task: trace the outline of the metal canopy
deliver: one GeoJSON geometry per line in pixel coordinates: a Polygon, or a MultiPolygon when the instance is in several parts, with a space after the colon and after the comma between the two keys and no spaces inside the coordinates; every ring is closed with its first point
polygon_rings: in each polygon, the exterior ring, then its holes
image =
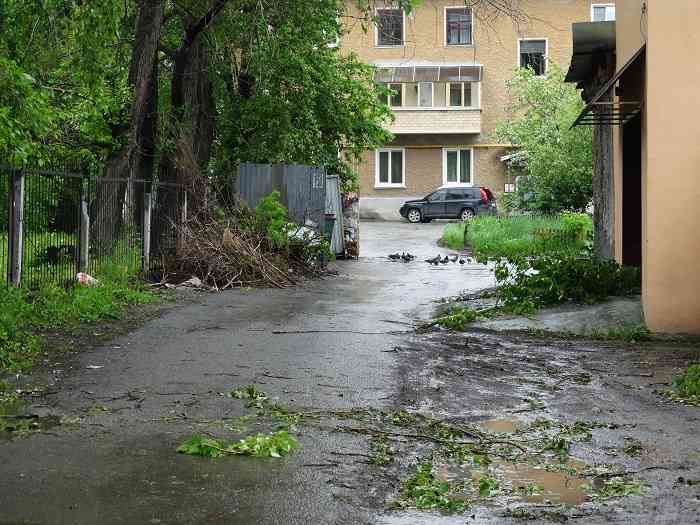
{"type": "Polygon", "coordinates": [[[483,78],[483,66],[479,64],[460,64],[456,63],[444,64],[424,64],[419,65],[407,63],[401,65],[375,64],[374,81],[386,83],[398,82],[480,82],[483,78]]]}
{"type": "Polygon", "coordinates": [[[624,125],[642,112],[642,101],[628,101],[610,102],[601,100],[615,85],[629,68],[645,55],[646,47],[645,43],[630,59],[596,94],[586,106],[572,125],[572,127],[584,125],[591,125],[595,126],[604,125],[624,125]]]}

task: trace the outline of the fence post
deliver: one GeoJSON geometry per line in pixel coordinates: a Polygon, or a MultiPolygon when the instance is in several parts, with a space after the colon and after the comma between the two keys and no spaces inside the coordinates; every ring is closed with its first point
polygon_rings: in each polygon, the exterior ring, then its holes
{"type": "Polygon", "coordinates": [[[144,204],[143,233],[143,270],[144,274],[148,274],[150,267],[151,236],[151,227],[152,205],[151,192],[144,194],[145,203],[144,204]]]}
{"type": "Polygon", "coordinates": [[[85,188],[83,187],[81,194],[81,212],[80,237],[79,271],[86,273],[88,272],[89,264],[90,220],[88,209],[88,205],[85,188]]]}
{"type": "Polygon", "coordinates": [[[12,189],[10,201],[9,242],[9,282],[18,288],[21,284],[21,280],[23,256],[23,237],[24,215],[24,175],[20,172],[14,172],[12,175],[12,189]]]}

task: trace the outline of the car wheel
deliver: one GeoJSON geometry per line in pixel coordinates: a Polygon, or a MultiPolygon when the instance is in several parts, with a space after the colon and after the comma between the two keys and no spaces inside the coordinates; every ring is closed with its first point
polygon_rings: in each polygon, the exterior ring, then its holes
{"type": "Polygon", "coordinates": [[[421,222],[422,218],[422,214],[421,214],[420,210],[413,208],[408,211],[407,216],[408,221],[412,223],[417,223],[421,222]]]}
{"type": "Polygon", "coordinates": [[[468,208],[464,208],[466,209],[463,209],[460,215],[460,219],[464,222],[469,220],[475,217],[475,213],[472,209],[468,208]]]}

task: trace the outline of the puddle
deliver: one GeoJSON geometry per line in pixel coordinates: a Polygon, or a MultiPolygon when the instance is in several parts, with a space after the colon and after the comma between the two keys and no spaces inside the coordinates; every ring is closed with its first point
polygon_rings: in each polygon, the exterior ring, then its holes
{"type": "MultiPolygon", "coordinates": [[[[520,497],[525,501],[532,503],[543,503],[547,501],[553,504],[564,504],[574,506],[579,505],[586,501],[588,495],[583,487],[589,483],[586,479],[579,477],[571,472],[549,471],[544,468],[536,468],[526,464],[517,464],[503,463],[499,466],[503,469],[503,477],[511,482],[513,489],[517,491],[521,487],[522,494],[520,497]],[[527,494],[527,488],[535,485],[541,488],[541,493],[533,494],[527,494]]],[[[576,462],[570,462],[566,467],[579,470],[583,464],[576,462]]]]}
{"type": "Polygon", "coordinates": [[[517,431],[520,423],[517,419],[509,418],[504,418],[502,419],[495,419],[479,422],[479,425],[492,432],[499,433],[512,433],[517,431]]]}
{"type": "Polygon", "coordinates": [[[496,477],[499,481],[502,487],[509,487],[513,490],[510,496],[527,503],[539,504],[544,503],[559,505],[577,506],[585,502],[589,496],[584,487],[591,482],[576,473],[583,471],[586,465],[582,462],[574,460],[562,465],[551,465],[552,468],[561,466],[561,470],[547,470],[544,465],[535,466],[525,463],[512,463],[501,460],[496,460],[487,468],[472,468],[465,466],[460,466],[450,462],[435,465],[435,474],[436,478],[452,484],[462,482],[470,479],[477,483],[483,476],[496,477]]]}
{"type": "Polygon", "coordinates": [[[0,439],[5,440],[9,440],[30,433],[49,429],[57,426],[61,424],[60,416],[40,416],[31,414],[27,412],[28,404],[24,401],[16,399],[4,399],[0,405],[0,439]]]}

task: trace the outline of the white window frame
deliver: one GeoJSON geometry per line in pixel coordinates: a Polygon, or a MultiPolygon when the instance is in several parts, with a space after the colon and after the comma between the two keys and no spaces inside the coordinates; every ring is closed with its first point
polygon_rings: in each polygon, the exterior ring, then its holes
{"type": "Polygon", "coordinates": [[[443,187],[474,187],[474,148],[470,147],[447,147],[442,149],[442,153],[443,167],[442,171],[443,187]],[[447,156],[448,152],[457,152],[457,175],[459,179],[461,157],[460,152],[463,151],[470,151],[470,174],[469,172],[470,182],[466,183],[460,182],[448,182],[447,177],[447,156]]]}
{"type": "Polygon", "coordinates": [[[608,9],[612,9],[615,16],[612,20],[605,20],[608,21],[612,21],[616,20],[616,4],[612,3],[596,3],[591,5],[591,21],[595,20],[594,19],[594,14],[595,8],[599,8],[603,7],[606,8],[606,18],[607,16],[607,11],[608,9]]]}
{"type": "Polygon", "coordinates": [[[389,45],[385,44],[379,44],[379,36],[378,19],[378,15],[379,11],[396,10],[400,8],[388,7],[376,7],[375,10],[375,17],[377,17],[377,23],[374,24],[375,42],[375,47],[380,48],[396,48],[405,46],[406,36],[406,15],[405,10],[401,9],[402,17],[402,42],[398,44],[389,45]]]}
{"type": "Polygon", "coordinates": [[[435,101],[435,82],[429,81],[416,81],[417,87],[417,108],[431,109],[435,107],[434,103],[435,101]],[[431,88],[430,92],[431,94],[430,105],[426,106],[421,106],[420,104],[422,92],[422,84],[431,84],[431,88]]]}
{"type": "Polygon", "coordinates": [[[406,148],[379,148],[375,150],[375,188],[405,188],[406,174],[406,148]],[[402,183],[391,183],[391,167],[392,157],[391,153],[398,151],[402,153],[402,183]],[[389,181],[385,183],[380,182],[380,153],[385,152],[389,153],[388,176],[389,181]]]}
{"type": "Polygon", "coordinates": [[[480,82],[471,82],[465,81],[453,82],[445,82],[445,94],[446,108],[454,110],[465,109],[479,109],[480,105],[480,82]],[[450,86],[453,84],[461,84],[461,88],[462,106],[456,106],[450,105],[450,86]],[[465,86],[467,83],[471,84],[472,94],[472,104],[468,106],[464,105],[465,97],[465,86]],[[473,104],[476,100],[477,104],[473,104]]]}
{"type": "Polygon", "coordinates": [[[453,47],[462,48],[469,48],[474,47],[475,35],[475,21],[474,12],[473,8],[467,7],[465,4],[460,6],[445,6],[443,13],[443,46],[451,48],[453,47]],[[471,44],[447,44],[447,11],[451,9],[470,9],[472,12],[471,37],[471,44]]]}
{"type": "Polygon", "coordinates": [[[386,100],[386,105],[392,110],[404,108],[405,104],[406,88],[406,84],[401,82],[384,82],[386,87],[391,90],[391,85],[401,85],[401,106],[393,106],[391,103],[391,94],[387,95],[386,100]]]}
{"type": "Polygon", "coordinates": [[[549,60],[549,45],[548,38],[544,37],[530,37],[526,38],[518,38],[517,55],[517,64],[519,68],[523,67],[521,63],[521,43],[527,41],[545,41],[544,67],[544,71],[543,75],[535,75],[539,77],[542,76],[546,76],[548,72],[549,60]]]}

